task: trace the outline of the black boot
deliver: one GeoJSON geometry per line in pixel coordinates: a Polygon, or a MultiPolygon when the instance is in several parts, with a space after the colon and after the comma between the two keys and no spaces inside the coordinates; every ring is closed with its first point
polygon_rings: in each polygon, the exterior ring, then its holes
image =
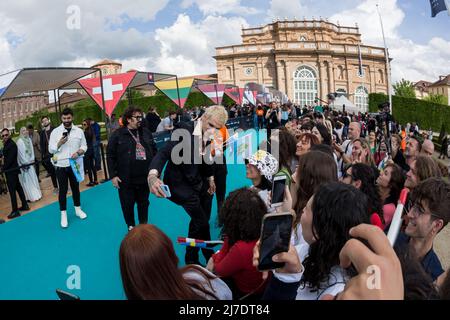
{"type": "Polygon", "coordinates": [[[7,217],[9,220],[10,218],[10,220],[21,216],[20,212],[18,211],[14,211],[10,213],[7,217]]]}

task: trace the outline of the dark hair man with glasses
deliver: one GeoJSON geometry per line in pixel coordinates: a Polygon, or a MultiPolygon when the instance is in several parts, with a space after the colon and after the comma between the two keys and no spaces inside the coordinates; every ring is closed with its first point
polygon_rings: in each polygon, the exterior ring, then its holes
{"type": "Polygon", "coordinates": [[[21,216],[19,211],[25,211],[29,210],[29,209],[23,189],[19,181],[19,176],[20,170],[18,164],[17,158],[18,154],[18,149],[16,143],[12,139],[9,130],[5,128],[1,132],[1,137],[4,145],[3,152],[4,163],[2,168],[5,173],[7,184],[8,189],[10,196],[11,201],[12,211],[6,218],[11,219],[21,216]],[[22,204],[22,208],[18,208],[16,195],[16,191],[18,193],[22,204]]]}
{"type": "Polygon", "coordinates": [[[400,234],[395,246],[408,245],[410,250],[420,261],[424,269],[432,278],[434,282],[444,271],[438,257],[433,249],[433,243],[436,236],[448,223],[450,219],[450,184],[439,178],[430,178],[418,184],[413,190],[410,196],[412,206],[407,213],[406,221],[407,223],[404,234],[400,234]]]}
{"type": "Polygon", "coordinates": [[[107,156],[108,166],[114,187],[118,189],[120,201],[125,221],[130,231],[135,225],[134,212],[134,205],[137,204],[139,223],[145,225],[148,221],[149,195],[150,191],[147,181],[147,176],[150,164],[156,152],[156,146],[151,133],[143,122],[143,114],[141,110],[131,105],[125,112],[123,116],[123,126],[115,131],[109,139],[107,150],[107,156]]]}

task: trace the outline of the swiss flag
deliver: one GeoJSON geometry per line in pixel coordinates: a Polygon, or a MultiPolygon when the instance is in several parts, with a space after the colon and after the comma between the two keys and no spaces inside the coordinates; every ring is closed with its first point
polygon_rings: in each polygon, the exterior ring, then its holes
{"type": "Polygon", "coordinates": [[[103,83],[105,106],[103,106],[102,101],[102,89],[100,83],[100,78],[83,79],[78,81],[79,83],[98,105],[103,109],[104,109],[107,115],[111,116],[116,106],[126,91],[129,85],[135,76],[137,72],[133,71],[135,72],[130,72],[121,74],[111,75],[103,77],[103,83]]]}

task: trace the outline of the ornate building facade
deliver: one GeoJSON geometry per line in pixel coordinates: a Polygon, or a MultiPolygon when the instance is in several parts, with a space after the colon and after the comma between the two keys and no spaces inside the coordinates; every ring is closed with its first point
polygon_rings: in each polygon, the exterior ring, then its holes
{"type": "Polygon", "coordinates": [[[242,29],[242,44],[216,48],[216,60],[219,83],[236,85],[243,88],[248,82],[256,82],[279,90],[287,94],[292,102],[302,105],[313,105],[316,97],[326,101],[329,93],[345,93],[348,99],[354,103],[361,111],[366,111],[368,107],[368,94],[376,92],[388,93],[388,85],[386,61],[384,48],[363,45],[358,27],[343,27],[323,20],[319,21],[279,21],[257,28],[242,29]],[[360,55],[363,67],[363,75],[359,75],[359,67],[360,55]]]}
{"type": "Polygon", "coordinates": [[[7,99],[1,101],[0,104],[1,115],[0,120],[0,127],[13,129],[15,125],[16,121],[23,119],[33,114],[33,113],[41,110],[47,108],[49,101],[49,97],[47,92],[38,92],[30,94],[25,94],[15,98],[7,99]]]}

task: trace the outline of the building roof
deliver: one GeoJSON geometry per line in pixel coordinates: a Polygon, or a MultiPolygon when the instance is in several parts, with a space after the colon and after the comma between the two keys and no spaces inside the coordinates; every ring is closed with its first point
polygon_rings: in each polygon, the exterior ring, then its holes
{"type": "Polygon", "coordinates": [[[431,87],[442,86],[450,86],[450,74],[446,76],[441,76],[439,80],[430,85],[431,87]]]}
{"type": "Polygon", "coordinates": [[[102,60],[91,67],[96,67],[106,65],[118,65],[122,66],[122,64],[118,62],[108,59],[103,59],[105,60],[102,60]]]}
{"type": "Polygon", "coordinates": [[[432,83],[433,82],[423,81],[425,80],[420,80],[414,84],[414,88],[421,91],[426,92],[430,91],[428,89],[428,88],[432,83]]]}
{"type": "MultiPolygon", "coordinates": [[[[79,92],[72,93],[64,92],[60,97],[60,104],[63,105],[64,105],[77,102],[85,99],[90,97],[86,94],[82,94],[79,92]]],[[[54,107],[55,103],[49,103],[48,107],[54,107]]]]}
{"type": "Polygon", "coordinates": [[[218,77],[218,75],[216,74],[205,74],[201,75],[196,75],[180,77],[177,79],[188,79],[192,78],[200,80],[212,80],[217,81],[218,77]]]}

